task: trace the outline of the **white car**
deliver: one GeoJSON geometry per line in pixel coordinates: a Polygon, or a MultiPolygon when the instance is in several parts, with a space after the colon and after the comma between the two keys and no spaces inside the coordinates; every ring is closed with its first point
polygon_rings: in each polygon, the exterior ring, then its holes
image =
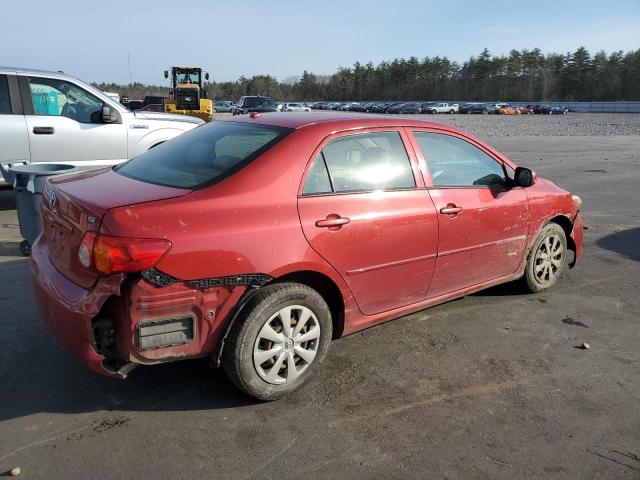
{"type": "Polygon", "coordinates": [[[309,112],[311,111],[310,107],[307,106],[301,103],[285,103],[282,108],[282,111],[289,112],[309,112]]]}
{"type": "Polygon", "coordinates": [[[62,163],[74,165],[84,170],[118,164],[203,123],[199,118],[173,114],[149,112],[132,112],[99,90],[74,78],[62,73],[0,67],[0,170],[2,174],[0,184],[11,181],[7,171],[13,166],[31,163],[62,163]]]}
{"type": "Polygon", "coordinates": [[[459,112],[459,105],[457,104],[441,103],[437,103],[423,109],[427,113],[437,114],[438,113],[447,113],[451,114],[459,112]]]}

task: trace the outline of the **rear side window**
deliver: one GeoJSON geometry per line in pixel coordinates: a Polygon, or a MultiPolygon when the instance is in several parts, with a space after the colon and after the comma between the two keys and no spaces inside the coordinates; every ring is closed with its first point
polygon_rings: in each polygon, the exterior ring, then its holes
{"type": "Polygon", "coordinates": [[[277,143],[289,133],[292,129],[256,124],[248,124],[232,122],[214,122],[185,133],[142,154],[115,169],[118,173],[131,178],[150,183],[178,188],[195,189],[210,185],[236,172],[277,143]]]}
{"type": "Polygon", "coordinates": [[[11,114],[11,108],[9,91],[7,77],[6,75],[0,75],[0,114],[11,114]]]}
{"type": "Polygon", "coordinates": [[[303,191],[304,195],[331,193],[332,191],[331,181],[328,172],[322,153],[320,153],[314,160],[314,161],[307,177],[303,191]]]}
{"type": "Polygon", "coordinates": [[[472,144],[462,139],[448,135],[435,133],[415,132],[414,134],[426,161],[431,175],[434,187],[504,187],[507,183],[505,172],[503,165],[472,144]]]}
{"type": "Polygon", "coordinates": [[[380,190],[388,190],[414,188],[415,182],[411,165],[402,140],[398,132],[382,132],[357,134],[335,139],[329,142],[322,151],[333,185],[333,191],[338,192],[354,192],[380,190]]]}

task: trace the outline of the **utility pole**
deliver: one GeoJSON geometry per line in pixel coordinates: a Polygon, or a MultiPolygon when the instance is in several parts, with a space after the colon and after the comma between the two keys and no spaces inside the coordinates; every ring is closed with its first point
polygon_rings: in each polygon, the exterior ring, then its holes
{"type": "Polygon", "coordinates": [[[132,84],[132,77],[131,60],[131,53],[128,53],[128,64],[129,70],[130,84],[132,84]]]}

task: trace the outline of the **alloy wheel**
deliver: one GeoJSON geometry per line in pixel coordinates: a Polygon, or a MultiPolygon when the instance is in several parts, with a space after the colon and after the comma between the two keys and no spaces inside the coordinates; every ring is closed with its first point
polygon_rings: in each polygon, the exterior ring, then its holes
{"type": "Polygon", "coordinates": [[[554,283],[560,272],[565,253],[563,243],[559,236],[553,234],[546,237],[539,245],[534,257],[534,274],[537,282],[544,286],[554,283]]]}

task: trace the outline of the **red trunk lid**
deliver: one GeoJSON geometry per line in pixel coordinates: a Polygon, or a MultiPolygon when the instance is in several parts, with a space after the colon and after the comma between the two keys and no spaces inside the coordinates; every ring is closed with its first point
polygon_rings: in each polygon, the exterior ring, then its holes
{"type": "Polygon", "coordinates": [[[82,237],[86,231],[99,231],[102,218],[105,212],[112,208],[182,196],[191,191],[189,190],[161,186],[142,182],[121,175],[109,169],[51,178],[44,188],[42,206],[43,234],[47,241],[50,259],[61,274],[87,289],[95,283],[97,275],[84,269],[79,263],[77,256],[82,237]]]}

